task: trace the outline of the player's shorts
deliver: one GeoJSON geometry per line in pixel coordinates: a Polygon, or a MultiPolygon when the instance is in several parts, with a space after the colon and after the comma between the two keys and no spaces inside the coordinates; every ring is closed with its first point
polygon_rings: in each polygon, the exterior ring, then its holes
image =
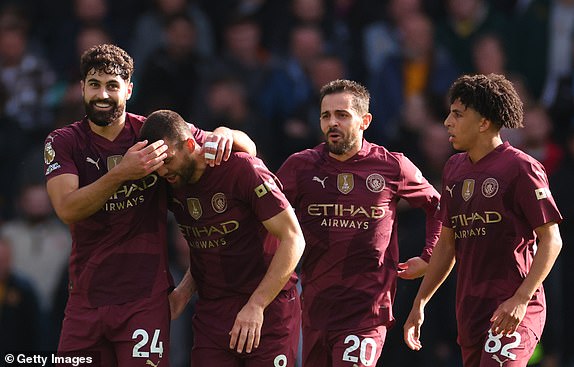
{"type": "Polygon", "coordinates": [[[244,367],[265,367],[269,366],[288,367],[294,367],[296,359],[299,338],[301,314],[300,298],[294,286],[291,290],[283,291],[266,307],[259,346],[250,353],[238,353],[234,350],[229,348],[230,340],[230,332],[234,324],[236,316],[247,301],[245,297],[216,300],[202,300],[201,298],[197,301],[193,323],[194,341],[191,356],[193,366],[244,367]]]}
{"type": "Polygon", "coordinates": [[[108,305],[97,307],[91,307],[85,297],[72,294],[67,302],[58,349],[58,355],[64,355],[73,351],[73,355],[81,356],[82,352],[87,352],[91,355],[95,354],[100,361],[102,367],[114,366],[133,367],[149,366],[153,367],[158,365],[169,366],[169,343],[170,311],[167,291],[139,300],[118,305],[108,305]]]}
{"type": "Polygon", "coordinates": [[[525,367],[533,353],[538,342],[537,336],[528,328],[523,326],[519,326],[516,332],[508,336],[498,335],[494,335],[489,331],[483,342],[471,347],[461,347],[463,362],[464,367],[525,367]]]}
{"type": "Polygon", "coordinates": [[[302,355],[303,361],[303,367],[363,367],[376,366],[378,360],[380,356],[386,338],[387,328],[383,325],[370,328],[339,331],[329,331],[313,329],[308,327],[303,326],[303,350],[302,355]]]}

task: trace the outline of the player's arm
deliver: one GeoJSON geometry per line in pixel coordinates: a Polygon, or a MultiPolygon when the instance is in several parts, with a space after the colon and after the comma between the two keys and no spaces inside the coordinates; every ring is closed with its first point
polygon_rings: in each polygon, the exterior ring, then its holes
{"type": "Polygon", "coordinates": [[[398,264],[398,276],[403,279],[415,279],[424,275],[434,248],[438,240],[441,229],[441,221],[435,218],[440,202],[440,195],[436,189],[425,179],[421,172],[408,158],[401,156],[400,163],[403,176],[398,192],[400,196],[406,200],[412,207],[420,208],[425,211],[426,217],[425,227],[426,231],[425,244],[421,255],[409,259],[405,262],[398,264]]]}
{"type": "Polygon", "coordinates": [[[280,240],[279,246],[264,277],[249,299],[247,303],[238,314],[231,332],[230,347],[240,353],[244,350],[248,353],[259,346],[261,327],[263,323],[263,311],[273,300],[285,285],[289,279],[303,253],[305,244],[302,231],[292,208],[290,207],[262,223],[266,229],[280,240]]]}
{"type": "Polygon", "coordinates": [[[170,293],[169,298],[170,307],[171,315],[171,319],[173,320],[179,317],[184,310],[186,306],[189,302],[193,294],[197,290],[196,284],[190,272],[190,269],[188,268],[184,276],[176,288],[170,293]]]}
{"type": "Polygon", "coordinates": [[[102,208],[106,202],[124,181],[142,178],[155,171],[162,165],[165,158],[166,145],[160,140],[146,147],[147,141],[138,142],[127,151],[119,163],[108,172],[93,183],[80,188],[78,175],[72,174],[63,174],[52,178],[47,181],[47,190],[52,204],[59,218],[65,223],[70,224],[86,218],[92,215],[102,208]]]}
{"type": "Polygon", "coordinates": [[[528,303],[536,291],[540,286],[551,270],[561,250],[562,242],[558,224],[554,222],[550,222],[535,229],[536,234],[538,238],[538,247],[533,259],[532,265],[527,275],[520,286],[516,291],[513,296],[501,304],[495,311],[491,319],[492,325],[492,329],[494,333],[511,334],[516,331],[517,327],[525,316],[528,303]]]}
{"type": "Polygon", "coordinates": [[[424,308],[434,294],[450,273],[455,263],[455,250],[454,233],[452,229],[443,226],[440,235],[439,239],[435,247],[425,275],[414,300],[412,308],[403,328],[404,330],[404,341],[412,350],[419,350],[422,346],[420,339],[420,329],[424,320],[424,308]]]}
{"type": "Polygon", "coordinates": [[[231,154],[232,150],[237,151],[242,151],[247,153],[254,157],[256,156],[256,145],[247,134],[239,130],[230,129],[222,126],[217,128],[212,132],[207,132],[207,136],[205,141],[202,146],[201,154],[205,156],[207,164],[211,166],[219,165],[223,161],[227,161],[231,154]]]}

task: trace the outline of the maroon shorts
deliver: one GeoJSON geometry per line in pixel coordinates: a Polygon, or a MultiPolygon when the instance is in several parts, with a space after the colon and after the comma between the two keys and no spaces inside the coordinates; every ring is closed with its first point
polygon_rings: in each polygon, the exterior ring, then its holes
{"type": "Polygon", "coordinates": [[[65,315],[59,342],[58,353],[62,355],[73,352],[74,355],[80,355],[84,352],[89,352],[96,355],[102,366],[123,366],[130,367],[153,366],[158,365],[161,361],[161,366],[169,366],[169,351],[170,313],[167,291],[151,297],[118,305],[109,305],[92,308],[84,297],[77,295],[71,295],[66,306],[65,315]]]}
{"type": "Polygon", "coordinates": [[[538,342],[536,335],[528,328],[523,326],[519,326],[516,332],[508,336],[498,335],[494,335],[489,331],[485,337],[483,342],[471,347],[461,347],[463,362],[464,367],[525,367],[533,353],[538,342]]]}
{"type": "Polygon", "coordinates": [[[230,298],[212,301],[199,299],[197,303],[193,322],[194,340],[192,352],[192,366],[240,367],[264,367],[268,366],[287,367],[295,366],[299,337],[301,312],[299,296],[295,287],[288,291],[282,291],[264,311],[264,319],[259,346],[250,353],[238,353],[234,350],[229,348],[230,340],[230,332],[233,326],[236,316],[247,301],[245,297],[235,298],[230,298]]]}
{"type": "Polygon", "coordinates": [[[375,367],[381,354],[384,342],[386,338],[387,328],[381,325],[373,328],[337,331],[329,331],[313,329],[308,327],[303,326],[303,367],[375,367]]]}

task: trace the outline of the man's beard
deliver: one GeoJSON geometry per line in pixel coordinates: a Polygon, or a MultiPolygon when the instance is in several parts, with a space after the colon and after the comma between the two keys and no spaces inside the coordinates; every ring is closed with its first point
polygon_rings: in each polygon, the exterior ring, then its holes
{"type": "Polygon", "coordinates": [[[121,117],[125,110],[125,105],[119,105],[109,98],[108,100],[101,100],[86,102],[84,103],[86,114],[89,120],[95,124],[102,127],[108,126],[116,120],[121,117]],[[113,107],[109,110],[105,111],[97,110],[95,104],[100,102],[105,102],[109,103],[113,107]]]}
{"type": "Polygon", "coordinates": [[[330,129],[325,135],[326,140],[329,152],[338,155],[342,155],[348,152],[353,148],[357,141],[356,136],[351,135],[346,137],[341,131],[334,129],[330,129]],[[328,133],[335,131],[340,134],[341,137],[338,142],[332,143],[328,138],[328,133]]]}
{"type": "Polygon", "coordinates": [[[190,183],[191,183],[192,178],[196,171],[196,167],[197,165],[195,161],[191,158],[185,158],[185,163],[181,170],[177,174],[180,179],[177,183],[172,186],[177,187],[182,187],[190,183]]]}

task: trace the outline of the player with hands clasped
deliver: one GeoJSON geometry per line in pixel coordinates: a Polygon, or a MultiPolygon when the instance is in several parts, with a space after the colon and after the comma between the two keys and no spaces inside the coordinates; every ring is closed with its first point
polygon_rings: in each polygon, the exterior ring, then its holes
{"type": "Polygon", "coordinates": [[[501,75],[491,74],[473,76],[465,75],[455,81],[450,90],[450,112],[444,123],[450,135],[449,140],[455,149],[463,152],[451,157],[444,167],[440,211],[442,226],[440,237],[404,328],[404,340],[411,349],[421,349],[420,329],[424,319],[424,307],[457,262],[457,282],[456,311],[458,338],[465,367],[511,367],[526,366],[541,336],[546,316],[546,304],[542,283],[550,271],[562,247],[558,224],[562,219],[549,189],[547,176],[544,167],[532,157],[501,140],[500,128],[517,128],[522,126],[523,105],[511,82],[501,75]]]}
{"type": "Polygon", "coordinates": [[[439,195],[413,163],[401,153],[393,152],[365,140],[362,133],[370,126],[373,117],[369,112],[370,92],[363,86],[351,80],[335,80],[321,87],[320,123],[326,142],[290,156],[276,173],[284,186],[285,194],[295,208],[305,236],[306,248],[301,267],[303,318],[303,367],[352,367],[375,366],[382,350],[387,331],[394,323],[392,307],[395,295],[397,277],[412,279],[423,275],[440,231],[440,222],[434,218],[439,202],[439,195]],[[426,243],[420,255],[400,264],[397,227],[397,204],[401,198],[412,206],[423,209],[426,214],[426,243]]]}
{"type": "Polygon", "coordinates": [[[295,366],[300,324],[300,301],[295,285],[297,279],[294,270],[303,252],[304,241],[301,229],[291,206],[281,191],[281,185],[260,159],[241,153],[232,153],[228,160],[216,168],[209,167],[199,147],[181,116],[170,110],[159,110],[149,115],[141,131],[142,138],[152,142],[163,140],[168,147],[164,164],[156,172],[171,185],[169,209],[173,212],[179,227],[190,248],[190,268],[180,283],[170,295],[172,316],[178,316],[196,290],[198,294],[193,323],[194,341],[191,357],[193,365],[222,367],[244,365],[252,367],[279,366],[295,366]]]}
{"type": "MultiPolygon", "coordinates": [[[[69,269],[69,295],[58,348],[59,353],[77,353],[96,352],[102,366],[116,366],[169,365],[169,331],[170,315],[168,292],[173,284],[168,268],[167,255],[167,186],[154,171],[162,167],[168,147],[163,141],[137,142],[144,117],[126,112],[126,104],[132,93],[133,60],[125,51],[115,45],[103,44],[88,49],[81,57],[80,66],[82,78],[81,85],[86,113],[84,118],[52,132],[46,137],[44,154],[47,189],[53,206],[60,219],[69,225],[73,241],[69,269]]],[[[209,161],[215,165],[228,157],[236,136],[243,142],[240,146],[255,153],[254,145],[246,135],[221,127],[214,136],[188,124],[188,131],[200,142],[208,141],[218,145],[204,152],[208,154],[218,154],[209,161]]]]}

